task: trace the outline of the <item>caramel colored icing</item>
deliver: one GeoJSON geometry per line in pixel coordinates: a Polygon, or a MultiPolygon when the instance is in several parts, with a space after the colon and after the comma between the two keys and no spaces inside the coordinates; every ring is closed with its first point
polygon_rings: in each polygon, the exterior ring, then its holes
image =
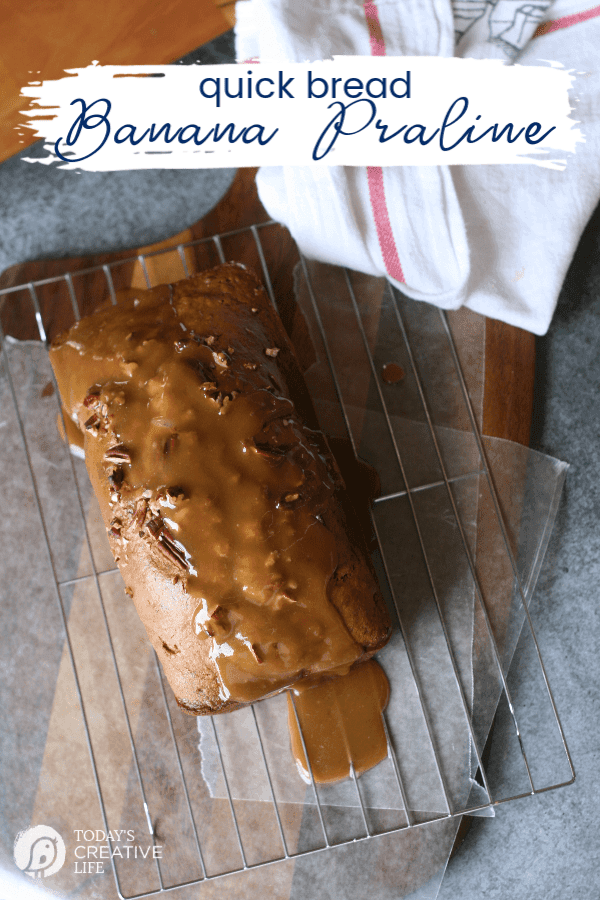
{"type": "Polygon", "coordinates": [[[387,384],[395,384],[401,382],[405,376],[404,370],[396,363],[386,363],[382,370],[382,375],[383,381],[387,384]]]}
{"type": "Polygon", "coordinates": [[[120,570],[180,703],[188,712],[211,712],[259,699],[302,679],[326,672],[343,672],[385,642],[390,628],[376,582],[363,558],[349,549],[337,498],[342,482],[322,435],[304,425],[290,395],[302,395],[297,367],[283,329],[253,275],[231,264],[177,284],[132,294],[116,307],[107,307],[73,327],[50,351],[65,411],[84,435],[86,461],[120,570]],[[348,579],[343,597],[337,590],[348,579]]]}
{"type": "Polygon", "coordinates": [[[61,439],[69,445],[71,452],[77,455],[83,454],[84,442],[84,435],[76,424],[66,415],[63,416],[58,413],[56,422],[58,431],[61,439]]]}
{"type": "Polygon", "coordinates": [[[314,781],[321,783],[336,782],[349,776],[352,764],[356,775],[373,767],[387,756],[387,744],[382,715],[389,699],[389,683],[384,672],[375,660],[369,660],[354,668],[344,676],[321,682],[304,690],[292,689],[288,694],[288,722],[293,753],[299,769],[306,781],[310,777],[306,757],[307,753],[314,781]],[[304,747],[298,727],[298,720],[301,726],[304,747]]]}

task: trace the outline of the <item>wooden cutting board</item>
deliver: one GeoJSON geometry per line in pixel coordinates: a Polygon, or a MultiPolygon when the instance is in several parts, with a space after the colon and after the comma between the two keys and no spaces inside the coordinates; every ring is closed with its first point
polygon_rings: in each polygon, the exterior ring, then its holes
{"type": "Polygon", "coordinates": [[[24,0],[24,2],[2,3],[2,27],[0,31],[0,162],[35,142],[32,132],[22,126],[24,119],[18,112],[26,107],[26,101],[20,95],[21,88],[31,80],[60,78],[67,68],[84,67],[97,59],[102,65],[147,64],[166,64],[181,57],[227,31],[232,25],[231,12],[226,4],[223,12],[213,0],[164,0],[160,4],[150,0],[103,0],[102,4],[84,0],[72,0],[68,3],[50,3],[37,0],[24,0]]]}

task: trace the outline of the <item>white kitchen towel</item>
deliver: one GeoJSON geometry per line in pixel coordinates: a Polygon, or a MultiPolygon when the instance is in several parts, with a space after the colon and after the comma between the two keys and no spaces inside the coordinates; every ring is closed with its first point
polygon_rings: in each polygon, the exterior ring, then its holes
{"type": "Polygon", "coordinates": [[[257,180],[261,199],[273,218],[286,224],[306,256],[387,277],[411,298],[428,301],[446,309],[469,308],[541,335],[547,331],[560,289],[581,234],[600,197],[600,6],[585,8],[585,0],[441,0],[293,0],[245,0],[237,5],[236,45],[238,61],[283,60],[295,62],[329,58],[334,55],[415,55],[499,58],[522,65],[538,65],[554,60],[576,74],[572,103],[585,138],[563,172],[532,166],[394,167],[271,167],[260,169],[257,180]]]}

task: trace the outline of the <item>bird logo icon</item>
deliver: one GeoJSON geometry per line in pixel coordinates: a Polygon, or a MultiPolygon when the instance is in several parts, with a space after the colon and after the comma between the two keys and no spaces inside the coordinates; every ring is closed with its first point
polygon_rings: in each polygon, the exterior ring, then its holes
{"type": "Polygon", "coordinates": [[[39,825],[29,828],[19,833],[15,841],[14,850],[14,858],[17,865],[22,872],[33,878],[47,877],[59,871],[65,860],[66,851],[64,841],[58,832],[50,826],[39,825]]]}
{"type": "Polygon", "coordinates": [[[44,836],[36,839],[30,849],[30,855],[27,867],[23,871],[27,874],[37,877],[41,877],[44,872],[52,866],[57,856],[57,843],[56,839],[44,836]]]}

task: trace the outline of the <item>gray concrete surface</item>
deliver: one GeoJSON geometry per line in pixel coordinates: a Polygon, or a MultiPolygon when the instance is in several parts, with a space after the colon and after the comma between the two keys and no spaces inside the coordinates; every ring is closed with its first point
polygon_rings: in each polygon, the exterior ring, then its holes
{"type": "MultiPolygon", "coordinates": [[[[600,808],[599,745],[600,694],[598,689],[600,633],[600,486],[598,475],[600,468],[600,207],[588,226],[567,277],[549,333],[537,342],[536,396],[532,446],[570,463],[564,494],[534,603],[534,624],[577,774],[575,785],[500,807],[496,818],[477,821],[449,867],[438,900],[596,900],[600,895],[600,842],[596,819],[600,808]]],[[[518,681],[524,686],[535,667],[530,648],[521,643],[515,663],[518,681]]]]}
{"type": "MultiPolygon", "coordinates": [[[[600,520],[600,209],[590,224],[572,266],[549,334],[538,341],[537,391],[533,446],[571,463],[564,495],[535,600],[534,619],[541,649],[577,771],[576,784],[542,795],[513,802],[500,808],[495,818],[477,820],[446,873],[439,900],[596,900],[600,895],[600,843],[596,822],[600,801],[598,721],[600,717],[598,649],[600,645],[600,520]]],[[[11,159],[0,167],[0,270],[23,260],[74,255],[139,245],[170,236],[200,218],[222,196],[233,174],[228,171],[121,173],[75,175],[11,159]]],[[[518,651],[511,677],[515,691],[527,697],[528,681],[536,666],[530,642],[524,641],[518,651]]],[[[186,61],[227,59],[231,47],[226,37],[217,46],[190,56],[186,61]]],[[[507,722],[499,717],[497,744],[507,722]]],[[[528,710],[535,723],[535,695],[528,710]]],[[[493,750],[502,761],[502,747],[493,750]]]]}

